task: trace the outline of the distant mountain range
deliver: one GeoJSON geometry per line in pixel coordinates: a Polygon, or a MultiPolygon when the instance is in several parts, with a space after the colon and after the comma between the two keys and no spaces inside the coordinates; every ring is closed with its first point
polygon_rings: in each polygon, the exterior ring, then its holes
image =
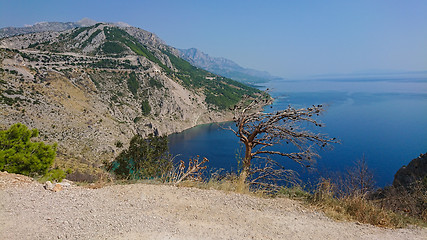
{"type": "MultiPolygon", "coordinates": [[[[279,78],[269,74],[268,72],[245,68],[239,65],[233,61],[222,57],[212,57],[205,53],[195,48],[191,48],[189,49],[179,49],[182,58],[192,64],[192,65],[222,76],[230,78],[237,81],[249,84],[257,84],[266,82],[279,78]]],[[[87,27],[95,25],[97,21],[88,18],[84,18],[76,22],[41,22],[33,25],[22,27],[8,27],[0,29],[0,38],[4,38],[24,34],[50,31],[53,32],[57,32],[82,27],[87,27]]],[[[130,27],[129,23],[117,22],[112,24],[119,27],[130,27]]]]}
{"type": "Polygon", "coordinates": [[[242,67],[233,61],[225,58],[219,57],[212,57],[205,53],[199,50],[194,48],[188,49],[178,49],[181,53],[181,57],[195,66],[203,69],[217,74],[223,76],[230,78],[234,80],[250,84],[254,84],[267,82],[279,78],[271,75],[267,72],[242,67]]]}
{"type": "Polygon", "coordinates": [[[10,37],[12,36],[24,34],[40,32],[51,31],[57,32],[66,30],[79,27],[86,27],[91,26],[97,23],[97,22],[88,18],[84,18],[76,22],[40,22],[33,25],[28,25],[24,27],[6,27],[0,29],[0,38],[10,37]]]}
{"type": "MultiPolygon", "coordinates": [[[[84,18],[76,22],[42,22],[36,23],[32,25],[28,25],[24,27],[6,27],[0,29],[0,38],[10,37],[12,36],[31,33],[44,32],[48,31],[57,32],[71,29],[81,27],[87,27],[92,26],[98,23],[97,21],[88,18],[84,18]]],[[[130,27],[130,25],[126,23],[122,22],[112,23],[112,24],[119,27],[130,27]]]]}

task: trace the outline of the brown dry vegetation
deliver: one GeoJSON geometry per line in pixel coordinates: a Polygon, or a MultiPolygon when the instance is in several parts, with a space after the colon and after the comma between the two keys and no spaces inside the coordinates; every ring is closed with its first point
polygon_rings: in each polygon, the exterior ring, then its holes
{"type": "Polygon", "coordinates": [[[306,199],[306,202],[310,204],[316,208],[321,210],[331,217],[341,220],[350,220],[382,227],[398,228],[407,226],[409,224],[417,224],[422,226],[424,223],[415,219],[406,217],[392,211],[379,206],[372,201],[367,200],[363,195],[347,194],[349,195],[338,195],[336,191],[337,187],[330,179],[323,179],[319,184],[313,196],[306,199]]]}
{"type": "Polygon", "coordinates": [[[417,181],[411,185],[409,189],[402,187],[398,187],[392,186],[381,189],[374,193],[368,197],[374,202],[376,206],[393,211],[406,216],[411,216],[419,219],[423,221],[427,226],[427,184],[421,181],[417,181]]]}

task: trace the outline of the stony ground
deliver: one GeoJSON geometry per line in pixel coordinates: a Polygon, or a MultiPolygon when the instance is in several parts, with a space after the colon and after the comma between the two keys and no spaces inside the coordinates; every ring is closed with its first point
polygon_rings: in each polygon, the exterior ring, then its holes
{"type": "Polygon", "coordinates": [[[0,239],[347,239],[427,239],[427,229],[414,228],[402,229],[386,229],[350,222],[337,222],[326,217],[322,214],[305,208],[297,202],[287,199],[266,199],[245,195],[217,191],[159,185],[133,184],[129,185],[115,185],[97,189],[92,189],[74,186],[58,192],[46,191],[42,185],[24,176],[0,173],[0,239]]]}

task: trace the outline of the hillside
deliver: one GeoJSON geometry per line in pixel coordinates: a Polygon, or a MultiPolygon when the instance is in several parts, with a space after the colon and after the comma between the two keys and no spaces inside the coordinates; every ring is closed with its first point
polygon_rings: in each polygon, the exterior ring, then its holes
{"type": "Polygon", "coordinates": [[[85,169],[99,166],[103,160],[111,160],[121,149],[121,142],[125,146],[131,137],[138,133],[144,135],[152,133],[160,135],[181,131],[199,124],[228,120],[232,117],[228,109],[238,102],[244,94],[250,95],[257,94],[258,90],[234,81],[197,68],[180,58],[177,49],[167,45],[154,34],[135,27],[119,27],[113,24],[98,23],[87,27],[75,28],[60,32],[53,31],[18,35],[0,40],[0,128],[5,128],[17,122],[21,122],[32,128],[38,128],[41,134],[41,139],[48,142],[58,142],[59,147],[57,164],[75,169],[85,169]]]}
{"type": "Polygon", "coordinates": [[[28,177],[0,172],[0,235],[0,239],[167,239],[349,239],[400,239],[422,240],[427,236],[427,230],[418,228],[388,229],[352,222],[338,222],[330,219],[320,213],[301,205],[299,202],[285,198],[263,198],[242,194],[230,193],[214,190],[203,190],[192,188],[141,184],[115,185],[97,189],[91,189],[73,186],[58,192],[46,191],[41,184],[34,182],[28,177]]]}

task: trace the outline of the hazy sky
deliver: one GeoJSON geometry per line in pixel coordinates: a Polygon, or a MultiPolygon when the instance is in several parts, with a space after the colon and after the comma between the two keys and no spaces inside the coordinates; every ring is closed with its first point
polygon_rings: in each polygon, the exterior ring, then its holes
{"type": "Polygon", "coordinates": [[[44,0],[38,1],[0,0],[0,27],[13,26],[21,26],[43,21],[76,21],[84,17],[100,21],[114,22],[122,21],[155,33],[167,43],[178,48],[196,47],[212,56],[219,56],[228,58],[243,66],[267,71],[275,75],[287,78],[301,77],[319,74],[360,72],[375,70],[397,71],[402,70],[414,71],[419,70],[427,70],[427,0],[365,0],[310,1],[260,0],[171,0],[167,1],[157,0],[145,1],[69,0],[44,0]]]}

